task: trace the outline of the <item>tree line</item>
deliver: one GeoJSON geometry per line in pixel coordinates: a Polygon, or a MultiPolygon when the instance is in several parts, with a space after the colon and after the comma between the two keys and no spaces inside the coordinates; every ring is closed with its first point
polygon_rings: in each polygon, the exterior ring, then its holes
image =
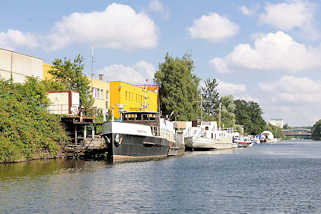
{"type": "Polygon", "coordinates": [[[244,130],[244,134],[256,135],[266,130],[271,131],[275,137],[283,137],[281,129],[265,122],[262,116],[263,112],[259,104],[254,101],[248,101],[240,99],[234,99],[232,95],[224,96],[220,96],[218,89],[218,82],[212,77],[205,80],[201,87],[200,84],[200,78],[194,74],[194,63],[190,55],[186,54],[182,57],[173,57],[166,54],[164,61],[159,64],[159,68],[155,75],[155,80],[159,86],[160,106],[162,114],[173,120],[189,121],[198,119],[207,120],[221,121],[220,128],[233,128],[239,131],[244,130]]]}

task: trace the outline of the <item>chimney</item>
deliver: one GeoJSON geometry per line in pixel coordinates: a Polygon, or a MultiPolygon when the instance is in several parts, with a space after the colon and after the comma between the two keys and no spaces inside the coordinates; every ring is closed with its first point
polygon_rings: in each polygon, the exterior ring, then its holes
{"type": "Polygon", "coordinates": [[[104,75],[103,74],[99,74],[99,80],[103,80],[104,79],[104,75]]]}

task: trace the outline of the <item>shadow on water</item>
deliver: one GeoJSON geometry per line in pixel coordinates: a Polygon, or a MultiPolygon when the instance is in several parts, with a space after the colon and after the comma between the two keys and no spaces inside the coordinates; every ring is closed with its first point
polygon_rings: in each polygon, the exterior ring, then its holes
{"type": "Polygon", "coordinates": [[[95,161],[73,160],[64,160],[61,159],[57,160],[37,160],[28,162],[24,162],[11,164],[0,164],[0,181],[7,179],[13,179],[21,177],[35,177],[47,175],[66,173],[71,173],[91,171],[100,167],[112,167],[112,164],[102,161],[95,161]]]}

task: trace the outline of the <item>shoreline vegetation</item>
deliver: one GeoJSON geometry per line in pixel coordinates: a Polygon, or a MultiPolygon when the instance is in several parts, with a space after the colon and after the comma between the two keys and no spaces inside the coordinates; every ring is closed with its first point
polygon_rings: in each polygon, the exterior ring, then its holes
{"type": "Polygon", "coordinates": [[[46,109],[48,104],[47,93],[47,84],[43,81],[39,81],[32,77],[28,77],[26,82],[24,84],[16,83],[9,81],[0,80],[0,162],[15,162],[46,158],[54,158],[58,157],[61,151],[61,145],[67,140],[67,136],[59,123],[59,117],[48,113],[46,109]]]}
{"type": "MultiPolygon", "coordinates": [[[[55,90],[74,90],[80,92],[80,104],[88,108],[92,107],[92,99],[89,82],[83,73],[84,66],[82,57],[78,55],[72,62],[69,58],[57,59],[53,62],[53,69],[49,72],[52,76],[52,80],[39,80],[29,76],[24,84],[14,83],[12,79],[7,81],[0,79],[0,163],[17,162],[40,159],[58,158],[62,156],[62,149],[68,138],[60,123],[60,117],[47,113],[48,100],[46,91],[55,90]]],[[[215,78],[210,78],[204,81],[204,84],[200,84],[200,78],[193,74],[194,63],[190,55],[185,54],[182,58],[166,55],[163,62],[159,64],[159,68],[155,75],[155,80],[159,86],[160,111],[172,120],[182,120],[189,121],[197,119],[202,115],[202,120],[219,121],[219,113],[221,120],[220,128],[233,128],[244,135],[255,135],[267,130],[271,131],[276,138],[284,138],[281,129],[266,123],[262,117],[263,111],[257,102],[238,99],[234,100],[232,95],[221,97],[217,88],[218,84],[215,78]]],[[[97,110],[96,123],[104,120],[97,110]]]]}

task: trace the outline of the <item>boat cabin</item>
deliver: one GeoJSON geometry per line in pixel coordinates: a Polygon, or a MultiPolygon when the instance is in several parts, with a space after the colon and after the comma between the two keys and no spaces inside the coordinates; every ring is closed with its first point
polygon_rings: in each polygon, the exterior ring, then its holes
{"type": "Polygon", "coordinates": [[[151,127],[152,128],[152,132],[157,136],[159,136],[160,130],[160,114],[157,112],[147,112],[137,111],[133,111],[131,112],[122,112],[121,115],[121,120],[122,122],[140,124],[147,125],[151,127]]]}

